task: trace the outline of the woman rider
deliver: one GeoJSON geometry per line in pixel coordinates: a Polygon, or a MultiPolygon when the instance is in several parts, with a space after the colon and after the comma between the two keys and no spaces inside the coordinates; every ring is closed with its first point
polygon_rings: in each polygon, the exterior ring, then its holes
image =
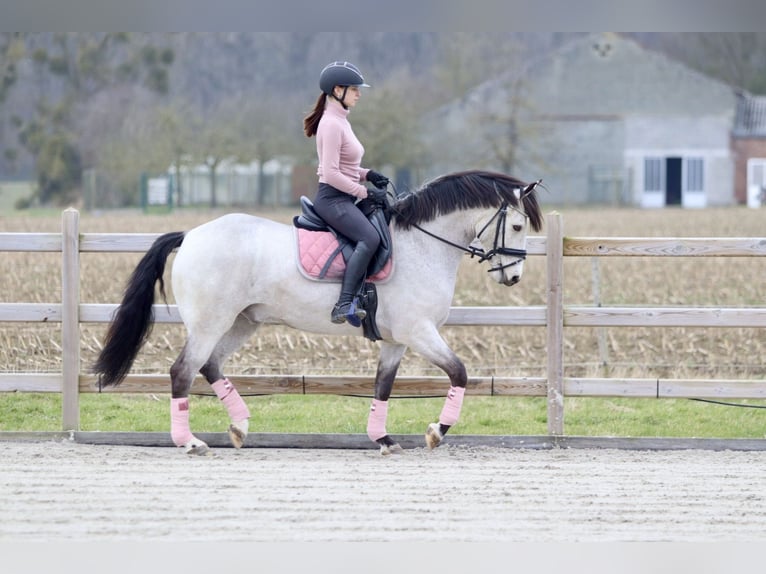
{"type": "Polygon", "coordinates": [[[357,305],[354,299],[360,292],[367,274],[368,266],[380,243],[378,232],[356,205],[357,200],[369,197],[378,202],[384,202],[389,179],[378,172],[361,167],[364,148],[355,135],[348,120],[348,114],[360,98],[360,87],[369,87],[358,69],[349,62],[337,61],[329,64],[321,71],[319,82],[321,93],[312,111],[304,119],[304,131],[307,137],[316,136],[318,160],[318,191],[313,203],[316,211],[330,226],[355,243],[355,249],[347,262],[339,298],[331,313],[332,323],[344,323],[350,318],[355,325],[365,318],[366,312],[357,305]],[[368,189],[361,181],[370,181],[376,189],[368,189]]]}

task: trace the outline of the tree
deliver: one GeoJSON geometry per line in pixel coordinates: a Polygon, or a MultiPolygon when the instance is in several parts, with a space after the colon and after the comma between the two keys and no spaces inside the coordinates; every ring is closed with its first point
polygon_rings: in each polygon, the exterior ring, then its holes
{"type": "Polygon", "coordinates": [[[23,56],[25,52],[21,34],[17,32],[4,32],[0,34],[0,104],[4,103],[9,90],[13,86],[17,79],[18,75],[17,66],[18,62],[23,56]]]}
{"type": "MultiPolygon", "coordinates": [[[[238,104],[240,112],[238,120],[241,149],[237,157],[244,163],[256,163],[259,167],[259,177],[257,189],[256,204],[265,203],[266,174],[263,168],[268,161],[281,157],[289,156],[298,158],[305,154],[305,137],[302,131],[302,116],[294,112],[301,105],[293,98],[287,98],[280,95],[266,94],[257,98],[247,98],[238,104]]],[[[271,200],[276,204],[278,200],[276,192],[271,200]]]]}
{"type": "Polygon", "coordinates": [[[433,75],[445,102],[460,98],[474,88],[497,76],[506,74],[512,69],[521,67],[522,46],[517,38],[517,34],[509,33],[487,33],[453,32],[440,35],[440,57],[435,63],[433,75]]]}
{"type": "Polygon", "coordinates": [[[206,165],[209,172],[211,196],[210,207],[215,208],[218,204],[217,190],[218,178],[218,169],[225,162],[238,160],[242,148],[239,127],[240,123],[236,109],[230,101],[225,101],[212,110],[205,112],[197,109],[192,117],[187,118],[192,134],[192,149],[191,158],[196,162],[206,165]]]}
{"type": "Polygon", "coordinates": [[[480,134],[475,145],[483,157],[478,160],[485,167],[496,169],[508,174],[514,174],[522,161],[531,162],[539,166],[545,166],[550,162],[548,150],[555,148],[552,134],[546,122],[540,119],[540,113],[526,89],[525,76],[515,76],[492,84],[478,98],[484,104],[474,106],[469,123],[480,134]]]}
{"type": "Polygon", "coordinates": [[[545,147],[543,143],[547,137],[544,123],[535,120],[536,112],[533,101],[526,92],[524,52],[515,37],[496,34],[481,35],[459,34],[455,50],[447,50],[444,60],[435,69],[435,77],[446,83],[445,90],[453,89],[459,94],[447,107],[437,110],[429,116],[430,123],[440,122],[438,136],[429,143],[432,161],[445,169],[464,169],[466,162],[478,167],[497,169],[505,173],[514,173],[521,155],[538,162],[544,159],[535,151],[545,147]]]}
{"type": "MultiPolygon", "coordinates": [[[[0,106],[3,106],[11,89],[17,81],[18,77],[18,63],[23,57],[25,53],[25,49],[21,33],[15,32],[4,32],[0,34],[0,106]]],[[[3,157],[8,163],[13,164],[17,156],[16,150],[9,148],[3,152],[3,157]]],[[[4,126],[0,123],[0,136],[2,136],[4,126]]]]}
{"type": "Polygon", "coordinates": [[[484,75],[486,66],[482,56],[482,36],[466,32],[456,32],[441,36],[441,46],[443,58],[436,68],[434,74],[444,96],[449,100],[461,97],[468,91],[486,79],[484,75]]]}
{"type": "Polygon", "coordinates": [[[744,88],[757,93],[766,93],[766,34],[749,32],[747,33],[717,33],[699,34],[696,38],[696,42],[700,47],[696,53],[697,64],[704,72],[718,77],[735,87],[744,88]]]}
{"type": "Polygon", "coordinates": [[[654,33],[636,33],[637,38],[643,43],[652,45],[704,73],[717,78],[737,88],[742,88],[757,94],[766,94],[766,34],[750,32],[724,33],[703,33],[668,34],[654,33]]]}
{"type": "Polygon", "coordinates": [[[103,90],[89,100],[88,106],[77,113],[76,129],[82,155],[86,158],[88,170],[94,169],[97,185],[98,196],[90,196],[92,206],[111,207],[135,204],[139,201],[139,184],[141,174],[164,174],[174,162],[175,145],[183,138],[182,131],[187,126],[183,119],[184,109],[177,110],[172,118],[179,125],[174,129],[168,116],[172,114],[167,107],[159,107],[153,93],[145,88],[127,85],[103,90]]]}
{"type": "Polygon", "coordinates": [[[46,203],[57,197],[61,202],[71,199],[70,194],[81,182],[81,176],[82,168],[81,155],[73,143],[70,135],[59,127],[51,133],[46,133],[40,122],[31,122],[21,132],[20,137],[22,144],[36,156],[37,168],[38,198],[41,203],[46,203]]]}
{"type": "Polygon", "coordinates": [[[383,82],[365,91],[359,105],[354,110],[354,127],[365,147],[364,164],[368,166],[390,166],[398,170],[418,169],[424,161],[424,148],[420,133],[419,120],[424,110],[424,102],[416,96],[424,89],[423,82],[416,80],[405,68],[400,68],[383,82]]]}
{"type": "Polygon", "coordinates": [[[191,142],[193,141],[192,126],[185,120],[190,116],[192,108],[190,104],[180,100],[176,100],[165,106],[158,108],[154,117],[155,122],[159,129],[157,137],[164,152],[162,155],[170,159],[169,165],[173,168],[175,179],[175,202],[178,207],[184,204],[184,196],[183,179],[181,175],[182,169],[189,164],[193,150],[191,142]]]}
{"type": "Polygon", "coordinates": [[[43,94],[38,103],[35,116],[26,122],[18,120],[19,142],[35,157],[39,199],[43,202],[54,201],[61,203],[70,201],[79,194],[81,185],[81,168],[92,162],[86,151],[86,143],[80,140],[77,131],[78,111],[86,110],[88,105],[98,94],[121,85],[139,84],[156,93],[162,94],[168,91],[168,69],[175,58],[171,49],[159,48],[125,33],[62,33],[42,37],[28,38],[28,47],[32,49],[32,58],[40,75],[52,79],[54,97],[43,94]]]}

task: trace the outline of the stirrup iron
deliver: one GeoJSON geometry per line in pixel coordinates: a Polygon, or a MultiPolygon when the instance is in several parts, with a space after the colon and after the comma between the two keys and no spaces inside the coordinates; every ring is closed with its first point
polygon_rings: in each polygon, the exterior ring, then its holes
{"type": "Polygon", "coordinates": [[[366,311],[359,306],[359,298],[355,296],[351,302],[336,303],[331,314],[331,320],[333,323],[340,324],[347,322],[355,327],[359,327],[366,316],[366,311]]]}

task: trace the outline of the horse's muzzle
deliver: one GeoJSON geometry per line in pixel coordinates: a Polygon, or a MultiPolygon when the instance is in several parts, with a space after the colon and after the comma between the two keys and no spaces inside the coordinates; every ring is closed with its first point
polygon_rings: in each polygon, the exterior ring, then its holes
{"type": "Polygon", "coordinates": [[[505,277],[503,283],[506,286],[512,286],[516,284],[520,281],[520,275],[513,275],[509,277],[505,277]]]}
{"type": "Polygon", "coordinates": [[[494,275],[494,279],[500,284],[507,286],[512,286],[518,283],[521,279],[521,273],[510,273],[510,269],[507,265],[506,267],[498,267],[490,269],[490,273],[494,272],[498,275],[494,275]]]}

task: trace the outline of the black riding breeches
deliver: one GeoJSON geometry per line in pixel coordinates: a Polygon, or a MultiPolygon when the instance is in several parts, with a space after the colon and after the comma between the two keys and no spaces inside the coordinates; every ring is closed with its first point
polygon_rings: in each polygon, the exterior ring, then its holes
{"type": "Polygon", "coordinates": [[[364,241],[373,252],[379,247],[380,239],[377,231],[362,212],[355,204],[356,198],[325,183],[319,185],[318,191],[313,203],[315,211],[335,230],[356,243],[364,241]]]}
{"type": "Polygon", "coordinates": [[[333,228],[341,234],[356,243],[355,251],[347,263],[346,271],[343,282],[342,291],[355,292],[359,290],[366,275],[368,266],[380,243],[380,237],[378,232],[368,219],[355,204],[356,198],[329,185],[321,183],[313,203],[315,211],[333,228]]]}

